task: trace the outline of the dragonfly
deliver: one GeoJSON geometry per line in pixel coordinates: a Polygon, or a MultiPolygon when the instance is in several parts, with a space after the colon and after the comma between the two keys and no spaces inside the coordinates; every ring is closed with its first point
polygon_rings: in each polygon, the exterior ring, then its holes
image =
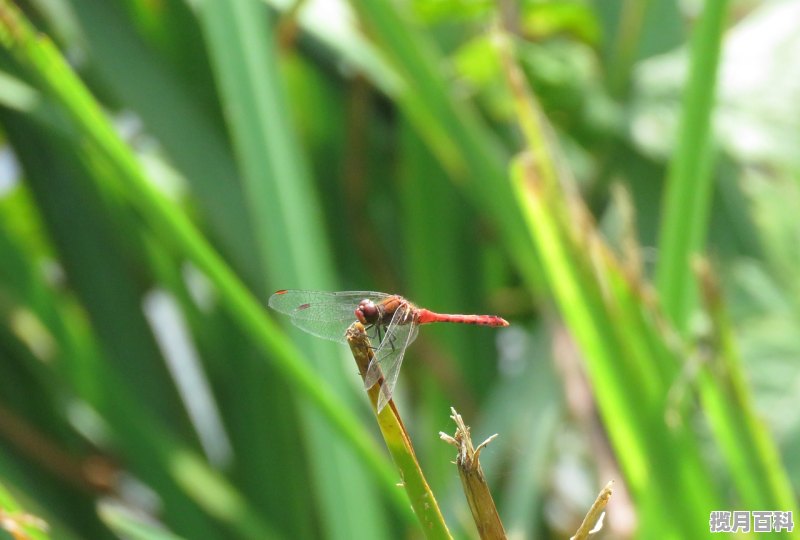
{"type": "Polygon", "coordinates": [[[509,326],[508,322],[501,317],[489,315],[440,314],[417,306],[400,295],[366,291],[329,292],[296,290],[279,290],[270,297],[268,303],[269,307],[288,316],[295,326],[315,336],[341,343],[346,343],[345,331],[356,321],[364,325],[371,340],[378,344],[364,378],[364,387],[368,389],[382,381],[376,412],[381,411],[391,399],[406,349],[417,338],[419,325],[442,322],[498,327],[509,326]]]}

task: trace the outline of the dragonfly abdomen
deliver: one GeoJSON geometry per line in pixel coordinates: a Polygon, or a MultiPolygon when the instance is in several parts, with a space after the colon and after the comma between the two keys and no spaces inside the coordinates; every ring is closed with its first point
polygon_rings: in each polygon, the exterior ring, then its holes
{"type": "Polygon", "coordinates": [[[437,322],[445,322],[500,327],[504,327],[510,324],[501,317],[491,315],[472,315],[450,314],[441,314],[429,311],[423,308],[418,310],[418,323],[425,324],[437,322]]]}

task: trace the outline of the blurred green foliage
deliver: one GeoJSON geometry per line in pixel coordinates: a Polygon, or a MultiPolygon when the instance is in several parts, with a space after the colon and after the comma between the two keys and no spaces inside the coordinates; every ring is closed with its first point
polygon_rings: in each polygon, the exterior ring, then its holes
{"type": "Polygon", "coordinates": [[[266,298],[275,288],[394,291],[442,313],[497,313],[513,323],[508,329],[432,326],[408,350],[396,397],[421,465],[454,536],[476,537],[448,447],[437,432],[452,432],[450,405],[464,415],[476,441],[500,433],[481,457],[507,531],[524,538],[563,538],[573,534],[601,485],[617,481],[603,533],[609,538],[705,538],[710,510],[795,510],[800,473],[799,255],[800,161],[798,1],[417,1],[404,3],[264,0],[0,0],[0,525],[0,535],[27,534],[34,538],[416,538],[424,536],[378,435],[347,349],[301,334],[266,311],[266,298]]]}

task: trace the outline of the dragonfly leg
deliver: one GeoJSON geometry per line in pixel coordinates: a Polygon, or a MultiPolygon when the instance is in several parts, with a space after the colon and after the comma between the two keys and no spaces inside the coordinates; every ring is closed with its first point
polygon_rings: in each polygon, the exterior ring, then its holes
{"type": "MultiPolygon", "coordinates": [[[[380,324],[377,324],[376,327],[378,339],[378,344],[382,343],[384,337],[382,334],[382,328],[380,324]]],[[[395,343],[396,337],[393,333],[389,338],[389,344],[392,350],[395,350],[395,343]]]]}
{"type": "Polygon", "coordinates": [[[381,334],[380,325],[372,324],[365,327],[367,334],[370,339],[370,347],[373,351],[377,350],[377,346],[373,345],[372,342],[376,341],[379,345],[382,338],[381,334]]]}
{"type": "Polygon", "coordinates": [[[395,349],[395,345],[396,337],[398,337],[394,334],[389,337],[389,344],[392,350],[394,351],[395,349]]]}

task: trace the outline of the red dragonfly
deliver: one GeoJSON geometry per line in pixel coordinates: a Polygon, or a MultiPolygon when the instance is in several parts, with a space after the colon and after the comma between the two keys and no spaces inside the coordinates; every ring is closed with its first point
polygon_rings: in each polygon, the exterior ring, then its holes
{"type": "Polygon", "coordinates": [[[293,324],[312,335],[338,342],[346,343],[345,333],[349,326],[357,320],[366,327],[370,339],[379,344],[364,379],[365,388],[369,388],[384,378],[378,401],[378,413],[391,399],[406,348],[417,337],[419,325],[437,322],[446,322],[501,327],[510,325],[503,318],[491,315],[462,315],[440,314],[416,306],[401,296],[377,292],[360,291],[328,292],[293,290],[279,290],[271,296],[268,303],[271,308],[290,317],[293,324]]]}

